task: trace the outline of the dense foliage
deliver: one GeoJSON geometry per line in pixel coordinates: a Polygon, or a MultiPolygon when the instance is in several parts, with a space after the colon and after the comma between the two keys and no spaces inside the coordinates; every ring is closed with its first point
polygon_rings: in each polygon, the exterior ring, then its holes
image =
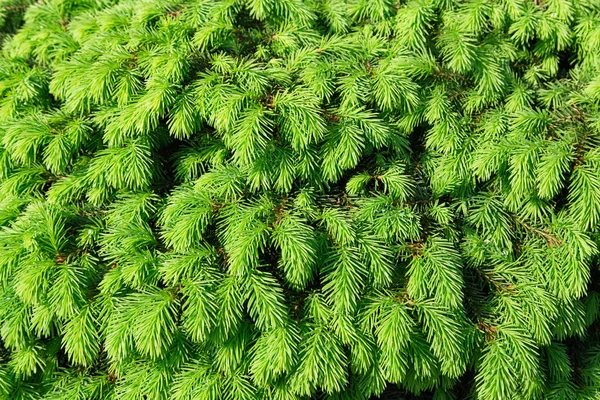
{"type": "Polygon", "coordinates": [[[389,393],[392,398],[479,399],[598,399],[600,395],[600,277],[598,271],[600,211],[600,0],[45,0],[1,0],[0,83],[0,399],[24,399],[298,399],[309,398],[364,399],[389,393]]]}

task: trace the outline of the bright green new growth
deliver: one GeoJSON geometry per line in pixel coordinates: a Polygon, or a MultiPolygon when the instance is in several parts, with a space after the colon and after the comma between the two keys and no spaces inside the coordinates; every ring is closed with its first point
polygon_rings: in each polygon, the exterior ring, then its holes
{"type": "Polygon", "coordinates": [[[600,281],[598,254],[600,223],[600,0],[568,0],[1,0],[0,130],[0,399],[240,400],[245,399],[366,399],[384,394],[394,398],[505,400],[530,399],[597,399],[600,395],[600,281]]]}

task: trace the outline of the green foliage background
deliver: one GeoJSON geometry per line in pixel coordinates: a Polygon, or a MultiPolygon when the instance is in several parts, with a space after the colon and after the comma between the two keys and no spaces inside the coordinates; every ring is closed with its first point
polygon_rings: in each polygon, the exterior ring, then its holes
{"type": "Polygon", "coordinates": [[[365,399],[388,392],[392,398],[479,399],[598,399],[600,395],[600,276],[598,269],[600,205],[600,0],[149,0],[1,0],[2,52],[0,67],[0,399],[365,399]]]}

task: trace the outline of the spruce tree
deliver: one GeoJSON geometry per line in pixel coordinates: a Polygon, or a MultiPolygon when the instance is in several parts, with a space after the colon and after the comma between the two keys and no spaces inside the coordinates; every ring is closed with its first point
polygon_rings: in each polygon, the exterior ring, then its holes
{"type": "Polygon", "coordinates": [[[598,270],[600,214],[600,0],[0,0],[0,398],[15,400],[148,400],[345,399],[394,398],[504,400],[537,399],[592,400],[600,397],[600,274],[598,270]]]}

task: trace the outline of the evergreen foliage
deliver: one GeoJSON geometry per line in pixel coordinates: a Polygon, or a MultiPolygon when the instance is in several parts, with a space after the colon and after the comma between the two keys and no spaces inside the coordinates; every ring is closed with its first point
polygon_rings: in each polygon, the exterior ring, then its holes
{"type": "Polygon", "coordinates": [[[505,400],[529,399],[590,400],[600,398],[600,275],[598,268],[600,237],[600,0],[120,0],[0,0],[0,316],[0,398],[15,400],[125,400],[366,399],[387,394],[394,398],[505,400]]]}

